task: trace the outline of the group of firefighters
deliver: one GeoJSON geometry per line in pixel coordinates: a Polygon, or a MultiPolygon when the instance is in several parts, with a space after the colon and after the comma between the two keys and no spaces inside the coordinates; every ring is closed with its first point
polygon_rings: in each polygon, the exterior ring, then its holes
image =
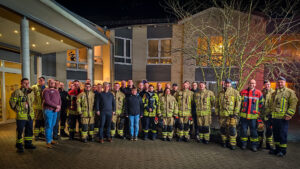
{"type": "MultiPolygon", "coordinates": [[[[55,81],[55,89],[59,91],[61,99],[61,103],[53,131],[53,139],[57,141],[59,132],[61,137],[68,137],[73,141],[76,131],[76,124],[79,124],[79,132],[80,138],[83,142],[94,141],[97,136],[102,144],[105,136],[110,143],[114,137],[127,138],[137,141],[137,135],[130,134],[131,129],[128,118],[129,111],[134,110],[130,108],[129,98],[133,95],[141,98],[142,112],[137,114],[141,119],[142,129],[140,133],[141,138],[145,140],[149,139],[156,140],[159,128],[161,128],[162,141],[171,141],[175,134],[177,141],[189,141],[191,136],[199,142],[207,144],[210,139],[210,127],[212,120],[212,114],[216,115],[219,120],[222,146],[235,150],[237,145],[237,125],[239,130],[239,138],[242,150],[248,147],[254,152],[261,147],[266,137],[266,147],[270,153],[281,157],[286,154],[287,142],[288,122],[295,113],[298,100],[294,91],[286,87],[286,80],[283,76],[277,79],[277,89],[273,90],[268,80],[264,81],[264,87],[262,91],[256,89],[256,81],[253,79],[249,81],[248,88],[239,92],[231,86],[232,81],[228,79],[224,80],[223,88],[216,97],[214,93],[206,88],[206,82],[193,82],[185,81],[180,91],[177,84],[166,84],[163,91],[161,83],[157,83],[157,89],[147,81],[139,82],[137,89],[133,84],[133,80],[121,81],[121,85],[117,83],[111,84],[107,83],[92,85],[90,80],[86,81],[82,90],[78,80],[73,81],[68,91],[64,91],[64,83],[55,81]],[[113,94],[113,100],[110,116],[101,116],[106,109],[100,108],[107,104],[110,95],[99,96],[103,93],[113,94]],[[68,134],[65,132],[68,123],[68,134]],[[103,137],[103,126],[106,131],[103,137]],[[251,133],[248,137],[248,128],[251,133]]],[[[28,79],[22,79],[20,88],[13,92],[10,101],[11,108],[17,112],[17,150],[23,152],[23,131],[25,127],[24,139],[25,149],[36,149],[32,143],[33,133],[36,141],[43,137],[45,124],[44,120],[43,97],[43,91],[47,88],[44,77],[40,77],[37,84],[30,88],[28,79]]],[[[135,104],[140,104],[137,99],[135,104]]]]}

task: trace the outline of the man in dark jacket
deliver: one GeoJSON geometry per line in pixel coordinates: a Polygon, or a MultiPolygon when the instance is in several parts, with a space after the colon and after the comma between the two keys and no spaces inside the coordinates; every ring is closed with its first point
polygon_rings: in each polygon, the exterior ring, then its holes
{"type": "Polygon", "coordinates": [[[133,141],[137,141],[137,139],[139,131],[139,121],[140,117],[143,117],[144,105],[141,97],[137,95],[137,88],[133,87],[131,91],[131,95],[130,96],[126,98],[125,105],[125,116],[128,117],[129,117],[130,123],[130,140],[133,141]]]}
{"type": "Polygon", "coordinates": [[[60,136],[63,137],[68,137],[68,136],[65,131],[67,116],[67,109],[69,101],[68,100],[68,92],[64,90],[64,83],[61,82],[60,84],[59,93],[60,91],[61,101],[61,110],[60,117],[61,115],[60,128],[60,136]]]}
{"type": "MultiPolygon", "coordinates": [[[[192,114],[193,122],[190,126],[190,136],[193,137],[193,130],[194,132],[194,137],[198,142],[200,139],[198,135],[199,135],[197,120],[196,107],[195,103],[192,103],[192,114]]],[[[192,85],[192,89],[190,90],[194,93],[198,92],[199,91],[198,87],[198,83],[197,82],[193,82],[192,85]]],[[[206,82],[202,82],[200,83],[204,83],[206,82]]]]}
{"type": "Polygon", "coordinates": [[[100,117],[100,122],[99,135],[100,143],[104,143],[103,137],[104,138],[103,133],[104,127],[106,123],[107,128],[106,129],[106,134],[107,140],[108,142],[112,142],[112,140],[110,134],[111,127],[112,115],[115,114],[116,107],[115,104],[115,100],[113,95],[109,90],[109,84],[105,82],[103,85],[104,89],[104,91],[98,94],[97,93],[96,106],[97,115],[101,116],[100,117]]]}

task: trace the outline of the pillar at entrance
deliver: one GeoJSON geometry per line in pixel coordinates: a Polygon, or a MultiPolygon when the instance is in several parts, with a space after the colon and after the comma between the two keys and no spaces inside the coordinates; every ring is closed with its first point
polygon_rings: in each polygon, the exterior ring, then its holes
{"type": "Polygon", "coordinates": [[[29,23],[26,17],[24,17],[21,21],[20,27],[21,31],[20,30],[21,34],[21,55],[22,61],[21,59],[22,67],[22,77],[24,78],[28,78],[30,82],[30,56],[29,33],[29,23]]]}
{"type": "Polygon", "coordinates": [[[87,75],[88,79],[90,79],[92,84],[94,83],[93,74],[93,49],[89,48],[88,47],[87,54],[87,68],[88,66],[87,71],[87,75]]]}

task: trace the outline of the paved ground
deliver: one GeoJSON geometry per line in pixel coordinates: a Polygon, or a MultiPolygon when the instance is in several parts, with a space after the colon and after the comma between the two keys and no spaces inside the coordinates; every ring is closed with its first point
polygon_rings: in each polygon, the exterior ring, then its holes
{"type": "Polygon", "coordinates": [[[272,156],[265,150],[254,153],[249,150],[245,151],[238,149],[234,151],[220,147],[219,145],[213,143],[206,145],[194,142],[184,143],[186,142],[164,142],[159,140],[153,141],[144,141],[140,140],[136,142],[131,142],[127,140],[121,140],[115,139],[113,143],[106,143],[102,145],[98,143],[89,143],[85,144],[78,141],[61,140],[59,145],[52,149],[47,149],[44,142],[34,142],[38,149],[32,151],[26,151],[22,154],[16,153],[15,144],[15,124],[0,125],[0,169],[30,169],[34,168],[47,169],[67,169],[102,168],[107,169],[111,168],[128,169],[164,169],[171,168],[182,169],[186,168],[191,169],[197,169],[201,168],[210,169],[235,169],[233,168],[244,169],[252,168],[259,169],[273,169],[277,168],[284,169],[295,169],[300,168],[300,142],[294,141],[288,144],[289,147],[287,156],[283,158],[272,156]]]}

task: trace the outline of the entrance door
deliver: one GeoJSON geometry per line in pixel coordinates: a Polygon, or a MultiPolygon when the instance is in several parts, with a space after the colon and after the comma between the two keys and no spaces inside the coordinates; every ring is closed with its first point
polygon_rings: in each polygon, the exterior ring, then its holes
{"type": "MultiPolygon", "coordinates": [[[[0,91],[0,122],[4,121],[3,120],[3,102],[2,101],[3,97],[2,93],[3,95],[2,90],[1,88],[0,91]]],[[[2,74],[4,73],[0,72],[0,85],[2,89],[3,84],[2,79],[2,74]]]]}
{"type": "Polygon", "coordinates": [[[5,100],[6,106],[6,110],[5,114],[6,118],[7,121],[14,120],[16,117],[16,113],[10,108],[9,104],[9,100],[11,96],[11,95],[16,89],[20,88],[20,82],[22,78],[21,74],[11,73],[5,73],[5,89],[6,95],[5,100]]]}

